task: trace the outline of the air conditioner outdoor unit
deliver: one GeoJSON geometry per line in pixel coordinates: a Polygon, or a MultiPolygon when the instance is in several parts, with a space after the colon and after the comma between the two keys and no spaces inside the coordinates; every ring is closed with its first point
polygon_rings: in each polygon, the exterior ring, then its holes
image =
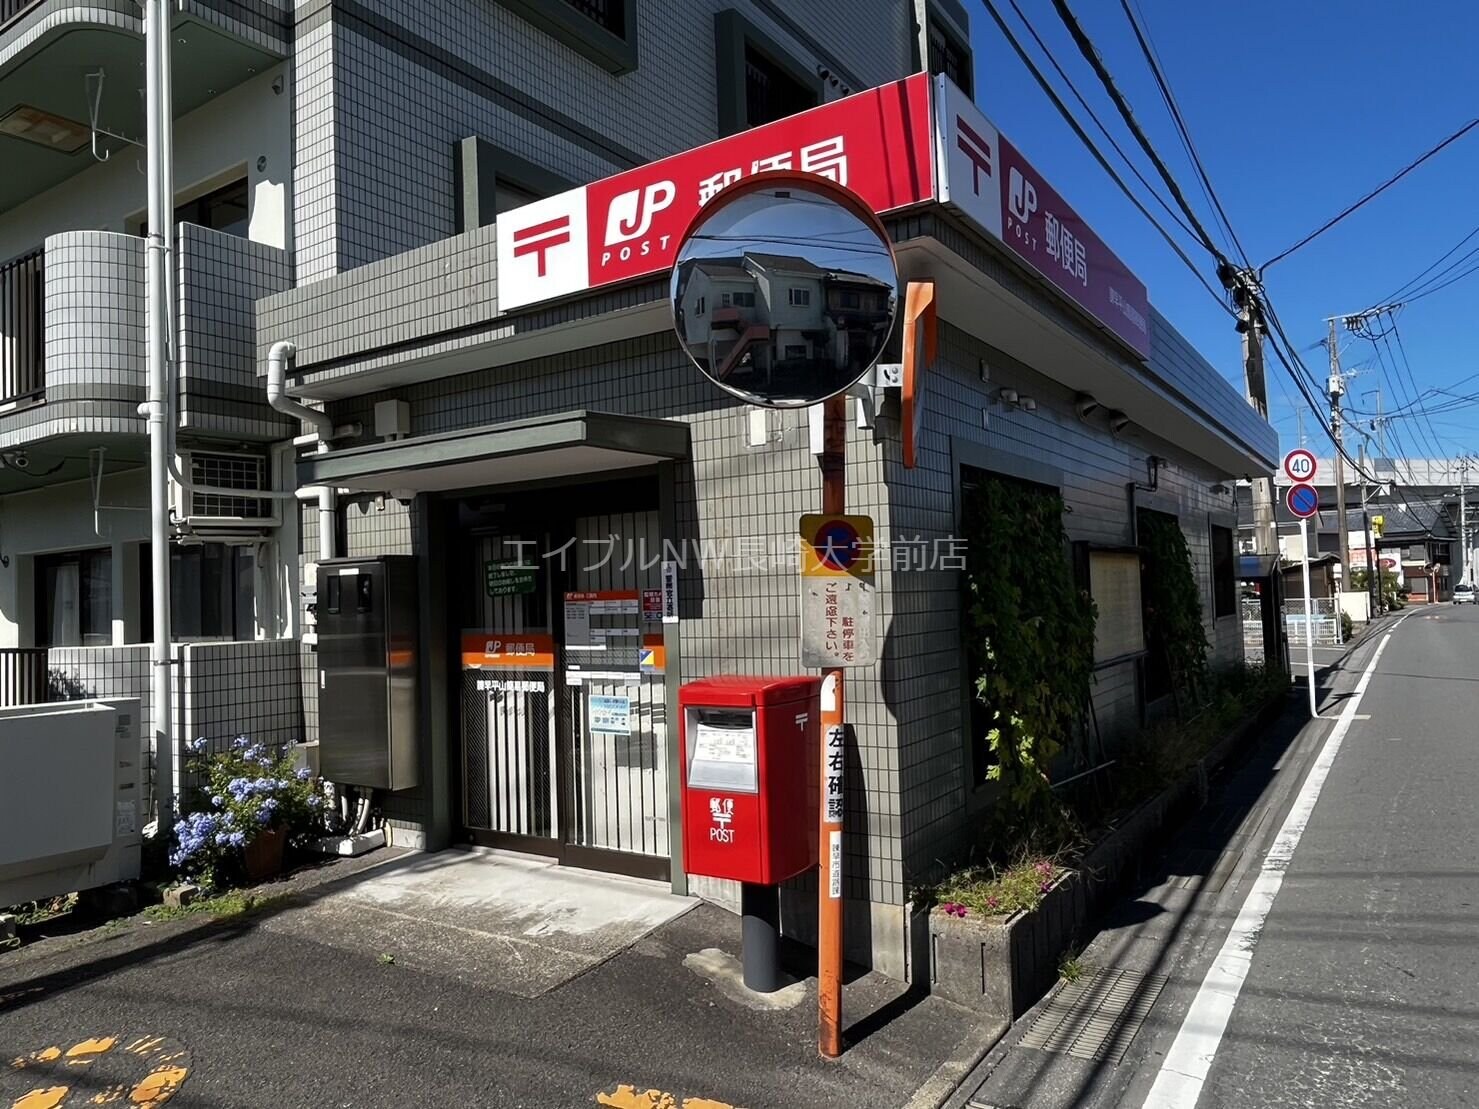
{"type": "Polygon", "coordinates": [[[0,906],[45,899],[139,878],[144,776],[139,699],[104,701],[70,701],[0,709],[0,906]]]}
{"type": "Polygon", "coordinates": [[[188,494],[176,483],[174,491],[176,508],[190,532],[213,538],[216,533],[229,533],[233,535],[263,533],[281,524],[275,500],[251,495],[270,488],[268,461],[265,456],[244,452],[190,450],[180,452],[181,471],[197,486],[242,490],[240,495],[192,491],[188,494]]]}

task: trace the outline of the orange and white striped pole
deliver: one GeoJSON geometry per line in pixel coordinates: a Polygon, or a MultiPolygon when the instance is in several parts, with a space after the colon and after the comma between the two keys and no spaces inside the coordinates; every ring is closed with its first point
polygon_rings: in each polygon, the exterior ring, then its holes
{"type": "MultiPolygon", "coordinates": [[[[841,1003],[843,954],[842,840],[843,834],[845,725],[844,672],[840,667],[823,671],[820,719],[821,766],[819,820],[818,957],[819,1045],[821,1056],[834,1059],[842,1053],[841,1003]]],[[[822,512],[831,516],[845,512],[846,397],[840,395],[825,401],[821,466],[823,481],[822,512]]]]}

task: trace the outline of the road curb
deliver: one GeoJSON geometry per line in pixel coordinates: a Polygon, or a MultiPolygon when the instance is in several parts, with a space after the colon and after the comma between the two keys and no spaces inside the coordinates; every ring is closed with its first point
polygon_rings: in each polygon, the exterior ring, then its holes
{"type": "Polygon", "coordinates": [[[962,1088],[979,1064],[1013,1027],[1010,1021],[997,1020],[992,1022],[984,1021],[974,1027],[904,1105],[901,1109],[942,1109],[962,1088]]]}

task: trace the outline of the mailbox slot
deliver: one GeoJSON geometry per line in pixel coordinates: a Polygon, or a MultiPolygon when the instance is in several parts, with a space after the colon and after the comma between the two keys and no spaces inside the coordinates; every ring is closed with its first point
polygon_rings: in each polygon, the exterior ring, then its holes
{"type": "Polygon", "coordinates": [[[759,789],[755,713],[752,709],[706,708],[689,707],[686,711],[685,722],[686,734],[691,737],[688,746],[687,781],[690,786],[730,792],[756,793],[759,789]]]}

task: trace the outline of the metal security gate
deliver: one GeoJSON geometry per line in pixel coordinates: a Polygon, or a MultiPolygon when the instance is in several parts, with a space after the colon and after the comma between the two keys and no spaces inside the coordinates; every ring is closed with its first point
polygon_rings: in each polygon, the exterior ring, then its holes
{"type": "Polygon", "coordinates": [[[549,574],[537,564],[527,571],[509,564],[520,561],[522,535],[492,532],[474,536],[475,556],[470,560],[465,587],[477,597],[478,621],[461,631],[463,773],[463,822],[477,841],[498,842],[493,837],[514,837],[550,841],[545,845],[531,843],[518,845],[552,852],[559,835],[559,784],[554,706],[554,648],[549,626],[549,574]]]}
{"type": "Polygon", "coordinates": [[[572,785],[571,842],[575,847],[668,859],[669,850],[666,689],[661,637],[660,536],[655,510],[580,517],[574,523],[575,546],[585,553],[572,563],[564,599],[564,691],[572,785]]]}
{"type": "Polygon", "coordinates": [[[665,660],[661,618],[661,543],[657,510],[567,516],[587,505],[652,501],[626,483],[604,496],[596,485],[557,499],[510,496],[493,507],[466,502],[452,602],[460,634],[461,824],[471,842],[545,854],[576,865],[659,878],[667,878],[670,866],[669,790],[665,660]],[[479,518],[480,513],[506,521],[495,524],[479,518]]]}

